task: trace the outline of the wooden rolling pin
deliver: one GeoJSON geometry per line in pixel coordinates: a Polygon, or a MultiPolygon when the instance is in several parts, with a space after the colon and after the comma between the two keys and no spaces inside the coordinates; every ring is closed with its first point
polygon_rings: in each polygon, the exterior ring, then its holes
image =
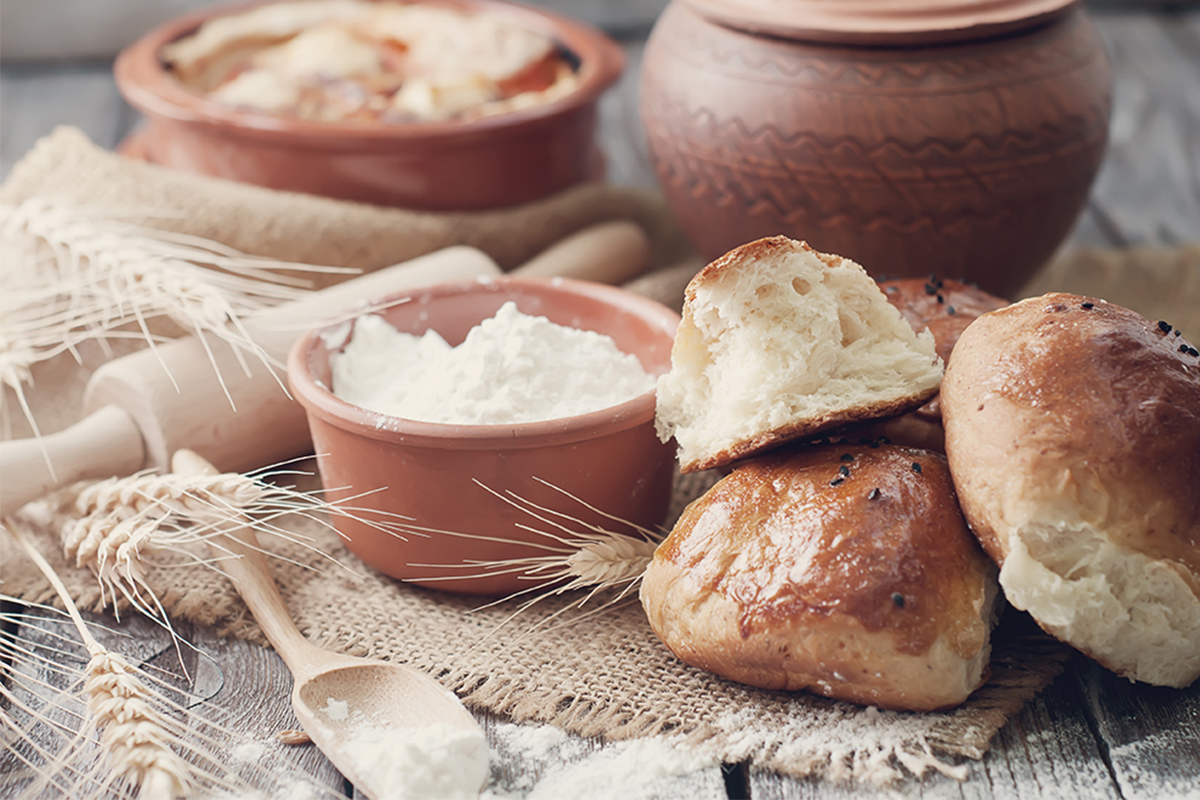
{"type": "MultiPolygon", "coordinates": [[[[146,467],[165,469],[176,449],[189,448],[223,471],[247,471],[307,454],[311,446],[304,410],[286,392],[283,366],[270,370],[261,362],[210,336],[211,357],[200,339],[188,336],[154,348],[147,348],[102,365],[90,378],[84,393],[84,419],[67,429],[41,438],[0,443],[0,516],[73,481],[130,474],[146,467]]],[[[249,335],[271,359],[283,365],[293,342],[308,328],[363,312],[366,301],[423,286],[501,273],[495,263],[481,251],[467,247],[452,247],[350,280],[262,312],[244,322],[249,335]]],[[[619,284],[646,268],[649,250],[645,236],[632,222],[598,224],[561,241],[510,274],[562,275],[619,284]]]]}

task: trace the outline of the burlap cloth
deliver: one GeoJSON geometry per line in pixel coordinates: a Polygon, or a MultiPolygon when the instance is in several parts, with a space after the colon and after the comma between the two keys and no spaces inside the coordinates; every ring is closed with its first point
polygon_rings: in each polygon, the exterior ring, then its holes
{"type": "MultiPolygon", "coordinates": [[[[480,600],[408,586],[374,573],[355,559],[335,536],[299,518],[290,525],[345,568],[296,544],[273,540],[277,580],[300,629],[313,641],[336,650],[404,662],[434,675],[471,705],[507,715],[516,720],[550,723],[577,734],[613,739],[669,734],[730,762],[745,762],[791,775],[884,782],[959,758],[980,758],[1003,723],[1060,672],[1070,652],[1035,629],[1023,615],[1008,613],[995,633],[992,678],[959,709],[933,714],[882,713],[813,696],[753,690],[683,665],[656,639],[635,599],[594,614],[597,603],[541,625],[578,597],[548,599],[510,620],[514,603],[479,609],[480,600]]],[[[61,129],[37,145],[0,189],[0,203],[15,203],[38,194],[81,204],[160,209],[187,213],[159,223],[266,256],[371,269],[457,242],[478,245],[505,266],[515,265],[566,233],[596,221],[617,217],[634,218],[652,234],[660,264],[680,255],[677,232],[656,196],[594,184],[528,207],[484,214],[423,214],[275,192],[177,173],[115,156],[91,145],[77,130],[61,129]]],[[[1195,334],[1200,328],[1200,245],[1167,251],[1075,252],[1059,259],[1038,276],[1029,291],[1064,289],[1105,296],[1195,334]]],[[[153,569],[150,579],[172,617],[212,626],[223,634],[261,641],[262,636],[227,580],[207,568],[153,569]]],[[[40,369],[30,396],[45,431],[71,422],[90,365],[59,362],[40,369]]],[[[60,521],[35,504],[8,522],[32,532],[83,607],[98,608],[101,596],[90,573],[66,565],[56,541],[60,521]]],[[[6,594],[37,601],[53,600],[48,588],[15,550],[10,537],[0,537],[0,577],[6,594]]],[[[676,266],[637,282],[639,290],[677,306],[689,272],[676,266]]],[[[712,484],[711,474],[678,480],[673,515],[712,484]]]]}

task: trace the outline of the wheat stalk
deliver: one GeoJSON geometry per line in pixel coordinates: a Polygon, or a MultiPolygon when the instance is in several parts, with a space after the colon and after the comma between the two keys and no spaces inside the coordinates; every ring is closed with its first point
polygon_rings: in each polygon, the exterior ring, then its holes
{"type": "Polygon", "coordinates": [[[73,505],[79,517],[62,526],[61,537],[64,553],[77,566],[90,567],[100,583],[103,603],[115,605],[118,593],[142,610],[155,617],[144,594],[155,597],[146,580],[146,556],[203,539],[203,530],[180,524],[181,520],[210,521],[224,509],[245,509],[261,499],[267,490],[252,479],[236,474],[188,477],[140,473],[124,478],[114,478],[76,488],[73,505]]]}
{"type": "MultiPolygon", "coordinates": [[[[586,521],[562,509],[539,505],[511,491],[500,493],[476,480],[478,486],[530,517],[531,523],[518,523],[516,527],[534,536],[530,541],[411,525],[407,529],[419,533],[450,536],[483,541],[517,544],[541,551],[541,555],[495,560],[467,560],[463,562],[479,571],[439,577],[435,572],[422,578],[422,582],[467,580],[507,574],[530,580],[531,587],[503,596],[478,608],[483,609],[517,600],[521,602],[484,637],[481,643],[540,602],[572,593],[578,596],[525,631],[518,639],[545,628],[567,613],[599,600],[599,606],[572,618],[572,622],[619,607],[636,591],[658,545],[665,537],[666,531],[649,529],[605,512],[549,482],[534,476],[534,480],[555,491],[574,504],[613,524],[608,526],[586,521]]],[[[410,564],[435,570],[447,564],[410,564]]]]}
{"type": "MultiPolygon", "coordinates": [[[[529,516],[539,524],[518,524],[519,528],[540,537],[535,546],[544,551],[546,555],[485,562],[481,561],[469,562],[482,568],[485,574],[500,572],[515,572],[540,582],[550,581],[553,585],[548,594],[560,594],[585,589],[590,590],[577,604],[583,605],[597,594],[608,590],[619,589],[618,600],[637,585],[657,547],[665,535],[663,531],[651,530],[603,511],[545,480],[535,477],[535,481],[557,492],[573,503],[628,532],[622,533],[599,524],[586,522],[564,510],[537,504],[511,491],[502,494],[475,480],[476,485],[529,516]]],[[[493,538],[452,534],[472,538],[493,538]]]]}
{"type": "Polygon", "coordinates": [[[86,679],[87,709],[91,722],[100,733],[100,745],[108,752],[112,764],[110,780],[124,779],[140,788],[139,798],[172,798],[189,796],[192,786],[190,766],[170,748],[172,738],[151,699],[151,693],[122,656],[89,643],[88,648],[91,657],[85,669],[86,679]]]}
{"type": "Polygon", "coordinates": [[[173,703],[167,696],[180,690],[96,641],[93,623],[81,628],[82,620],[69,597],[63,596],[67,612],[0,594],[0,626],[18,626],[35,634],[36,645],[24,645],[19,637],[0,636],[0,741],[4,741],[4,788],[25,785],[18,797],[72,800],[137,797],[146,800],[196,795],[210,797],[282,796],[306,788],[310,797],[341,797],[340,793],[296,775],[292,763],[277,761],[279,752],[234,767],[229,760],[229,748],[244,736],[220,724],[221,711],[206,702],[173,703]],[[23,607],[42,614],[19,613],[3,610],[4,605],[23,607]],[[75,635],[57,632],[52,625],[63,621],[75,635]],[[47,612],[63,615],[65,621],[47,616],[47,612]]]}
{"type": "Polygon", "coordinates": [[[187,795],[195,782],[191,765],[170,748],[171,743],[179,738],[170,733],[150,699],[152,694],[128,663],[118,654],[110,652],[92,635],[61,579],[41,554],[17,528],[11,528],[10,533],[47,579],[64,605],[90,657],[85,672],[88,722],[100,735],[100,743],[107,753],[110,767],[109,775],[101,784],[107,786],[122,779],[141,788],[140,797],[166,800],[187,795]]]}
{"type": "Polygon", "coordinates": [[[160,554],[171,554],[175,563],[198,564],[220,570],[219,560],[209,558],[203,546],[210,543],[220,550],[219,537],[228,523],[249,518],[258,532],[273,535],[312,550],[342,568],[350,569],[316,547],[309,537],[297,534],[282,521],[300,516],[317,522],[322,528],[336,530],[331,520],[340,517],[353,519],[402,539],[409,530],[403,518],[388,519],[373,511],[370,519],[353,503],[360,499],[357,495],[335,502],[325,500],[322,491],[303,491],[268,481],[289,474],[276,466],[252,475],[235,473],[179,475],[144,473],[72,487],[65,502],[74,516],[61,527],[60,537],[65,557],[76,566],[90,568],[101,586],[101,603],[115,607],[122,597],[140,612],[169,626],[167,615],[147,577],[150,566],[164,566],[153,559],[160,554]]]}
{"type": "Polygon", "coordinates": [[[248,255],[209,240],[129,222],[164,215],[142,209],[86,208],[36,196],[17,205],[0,205],[0,254],[5,266],[5,290],[0,295],[0,387],[7,386],[15,395],[25,415],[36,428],[24,394],[32,379],[32,367],[64,352],[74,352],[82,342],[94,340],[105,346],[112,339],[134,336],[153,344],[160,339],[151,330],[151,320],[164,317],[199,337],[214,336],[272,369],[277,366],[246,332],[243,321],[264,309],[304,294],[310,283],[279,271],[347,273],[354,270],[284,262],[248,255]]]}

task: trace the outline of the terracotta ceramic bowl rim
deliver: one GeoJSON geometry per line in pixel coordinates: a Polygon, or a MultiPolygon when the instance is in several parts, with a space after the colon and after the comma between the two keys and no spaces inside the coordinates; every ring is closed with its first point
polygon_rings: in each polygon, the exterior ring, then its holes
{"type": "Polygon", "coordinates": [[[579,58],[579,85],[564,97],[522,109],[468,121],[454,121],[371,124],[306,120],[238,109],[212,101],[186,87],[168,71],[158,55],[165,45],[191,32],[207,20],[275,2],[274,0],[218,5],[181,15],[155,28],[120,52],[114,64],[114,78],[127,101],[144,113],[176,121],[235,128],[249,135],[289,139],[309,146],[384,143],[479,136],[552,119],[592,103],[619,78],[624,66],[624,54],[619,44],[600,29],[553,12],[503,0],[435,0],[440,4],[497,11],[532,29],[546,34],[579,58]]]}
{"type": "MultiPolygon", "coordinates": [[[[653,389],[619,405],[569,417],[535,422],[493,425],[461,425],[410,420],[370,411],[340,399],[313,376],[309,359],[316,348],[323,348],[322,333],[333,326],[324,325],[306,332],[293,346],[288,359],[288,384],[307,412],[336,427],[380,442],[448,449],[521,449],[557,445],[597,438],[654,420],[657,393],[653,389]],[[377,427],[376,423],[382,417],[387,425],[377,427]]],[[[667,363],[679,315],[660,303],[613,286],[568,278],[527,278],[501,276],[493,278],[446,283],[431,287],[407,291],[372,300],[368,305],[390,304],[407,297],[441,297],[480,291],[481,287],[532,289],[551,303],[553,294],[577,294],[596,300],[637,316],[662,331],[667,363]]]]}

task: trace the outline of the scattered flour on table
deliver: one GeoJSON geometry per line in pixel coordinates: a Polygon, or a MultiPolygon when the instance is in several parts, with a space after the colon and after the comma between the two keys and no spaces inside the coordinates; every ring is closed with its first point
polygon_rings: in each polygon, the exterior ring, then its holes
{"type": "Polygon", "coordinates": [[[523,759],[545,757],[551,750],[565,746],[572,741],[565,731],[548,724],[535,725],[527,724],[498,723],[491,728],[498,747],[505,753],[523,759]]]}
{"type": "Polygon", "coordinates": [[[489,775],[491,755],[486,737],[480,728],[466,728],[443,723],[412,727],[394,725],[360,708],[351,708],[349,702],[329,696],[322,710],[329,718],[345,724],[337,726],[343,736],[344,746],[341,755],[354,764],[360,788],[376,800],[477,800],[489,775]]]}
{"type": "Polygon", "coordinates": [[[609,336],[559,325],[543,317],[524,315],[511,301],[470,331],[462,344],[452,347],[432,329],[420,337],[396,331],[381,316],[367,315],[357,318],[350,342],[331,358],[333,394],[349,403],[384,414],[407,419],[452,424],[507,424],[559,419],[615,406],[654,389],[656,379],[644,371],[637,357],[620,351],[609,336]]]}
{"type": "Polygon", "coordinates": [[[495,748],[491,750],[483,733],[442,723],[416,728],[384,726],[343,701],[329,697],[324,712],[334,709],[338,720],[349,720],[346,755],[356,763],[364,791],[379,800],[618,800],[647,800],[671,794],[672,780],[721,764],[715,753],[686,746],[669,738],[642,738],[600,745],[593,741],[571,736],[553,726],[495,722],[490,729],[495,748]],[[520,770],[491,772],[491,764],[520,764],[520,770]],[[491,773],[492,783],[484,787],[491,773]]]}
{"type": "Polygon", "coordinates": [[[239,744],[231,750],[231,754],[235,760],[242,762],[253,762],[259,760],[267,750],[262,743],[254,740],[248,740],[239,744]]]}
{"type": "Polygon", "coordinates": [[[615,742],[600,747],[588,740],[568,737],[565,733],[549,725],[535,726],[500,723],[491,728],[496,744],[496,760],[512,759],[533,769],[534,773],[515,785],[492,788],[485,798],[521,797],[530,800],[646,800],[669,795],[676,787],[670,781],[719,764],[721,760],[713,753],[689,747],[668,738],[644,738],[615,742]]]}

